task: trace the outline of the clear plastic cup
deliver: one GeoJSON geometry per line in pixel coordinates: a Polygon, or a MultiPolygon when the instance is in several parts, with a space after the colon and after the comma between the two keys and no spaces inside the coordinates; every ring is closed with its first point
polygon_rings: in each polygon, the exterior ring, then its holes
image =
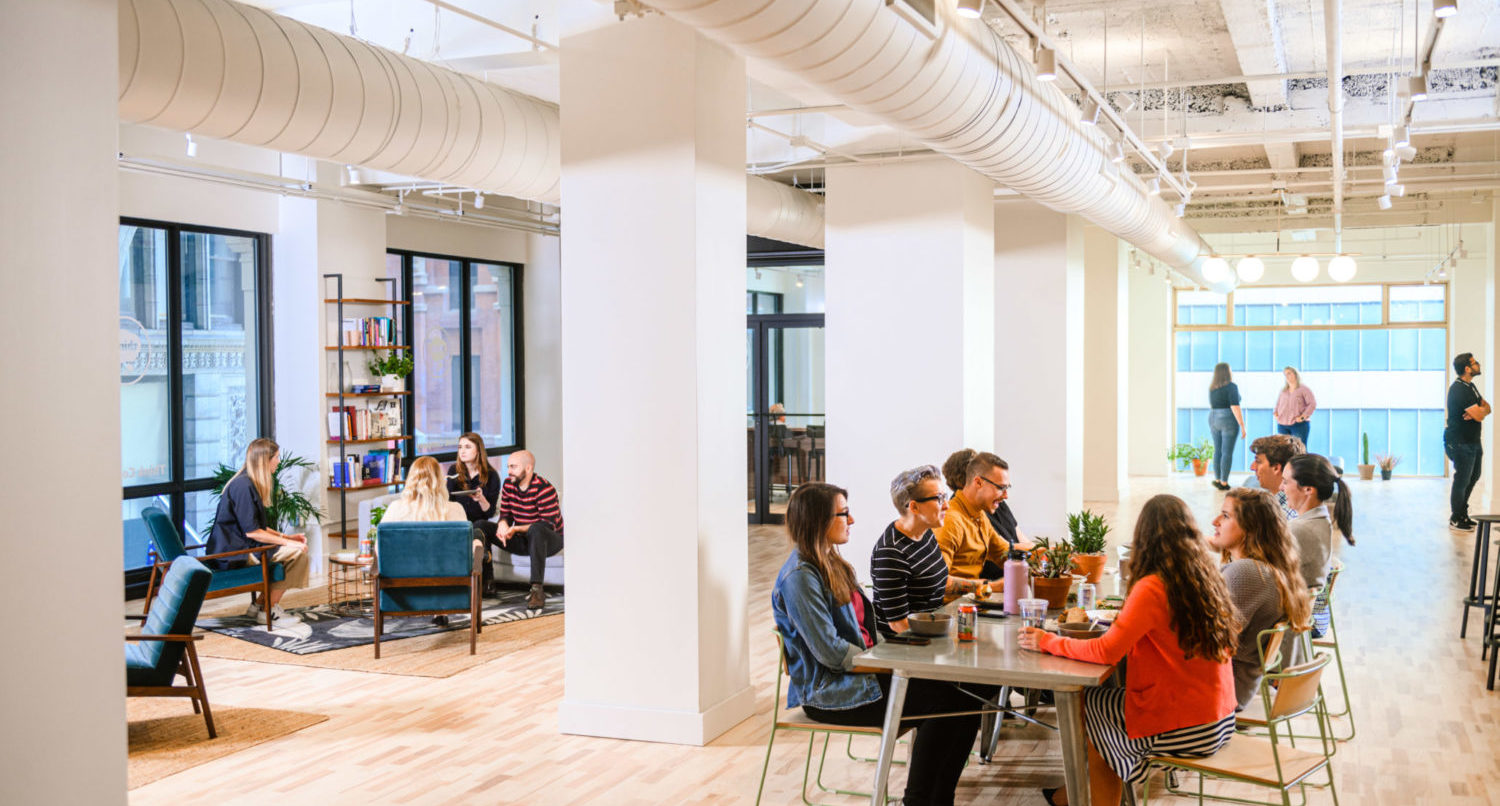
{"type": "Polygon", "coordinates": [[[1034,598],[1020,599],[1018,603],[1024,626],[1041,628],[1045,620],[1049,603],[1047,599],[1034,598]]]}

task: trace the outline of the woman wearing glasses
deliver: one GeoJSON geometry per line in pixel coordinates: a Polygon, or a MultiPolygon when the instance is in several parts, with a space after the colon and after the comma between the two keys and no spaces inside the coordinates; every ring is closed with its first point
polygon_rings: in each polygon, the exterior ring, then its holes
{"type": "Polygon", "coordinates": [[[876,541],[872,554],[871,565],[876,621],[882,632],[892,634],[906,631],[910,613],[929,611],[940,608],[946,599],[976,590],[979,581],[951,576],[933,533],[943,522],[948,509],[946,496],[940,488],[940,472],[935,466],[925,465],[901,473],[891,483],[892,501],[899,515],[876,541]]]}
{"type": "MultiPolygon", "coordinates": [[[[829,724],[880,727],[884,718],[889,675],[855,671],[854,658],[881,640],[873,607],[860,590],[852,566],[839,555],[838,546],[847,543],[853,522],[845,490],[823,482],[799,485],[789,501],[786,517],[793,550],[777,576],[772,596],[773,617],[784,644],[789,681],[787,707],[801,707],[810,719],[829,724]]],[[[953,803],[956,785],[978,731],[978,715],[927,718],[918,723],[903,803],[913,806],[953,803]]],[[[903,710],[908,717],[974,710],[977,701],[949,682],[914,679],[909,682],[903,710]]]]}

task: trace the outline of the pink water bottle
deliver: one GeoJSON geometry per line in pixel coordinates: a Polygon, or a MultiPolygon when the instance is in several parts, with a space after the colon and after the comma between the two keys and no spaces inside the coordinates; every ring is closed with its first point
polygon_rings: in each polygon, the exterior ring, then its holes
{"type": "Polygon", "coordinates": [[[1012,549],[1004,565],[1004,604],[1005,612],[1013,615],[1019,613],[1019,600],[1030,596],[1029,583],[1029,568],[1023,551],[1012,549]]]}

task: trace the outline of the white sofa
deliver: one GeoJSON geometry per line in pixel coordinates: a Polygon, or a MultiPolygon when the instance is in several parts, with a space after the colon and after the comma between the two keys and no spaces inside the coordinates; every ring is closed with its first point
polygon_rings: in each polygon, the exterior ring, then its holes
{"type": "MultiPolygon", "coordinates": [[[[527,583],[530,578],[530,557],[523,555],[515,555],[500,549],[492,549],[494,577],[497,581],[527,583]]],[[[358,503],[358,535],[363,540],[369,532],[372,512],[375,507],[387,505],[398,497],[396,494],[368,497],[358,503]]],[[[564,550],[548,558],[544,574],[544,583],[549,585],[564,586],[564,550]]]]}

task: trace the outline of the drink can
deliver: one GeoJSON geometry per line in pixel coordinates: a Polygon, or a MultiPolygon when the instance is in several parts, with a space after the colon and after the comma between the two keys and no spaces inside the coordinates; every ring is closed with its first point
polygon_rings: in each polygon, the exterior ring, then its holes
{"type": "Polygon", "coordinates": [[[1097,597],[1097,591],[1096,584],[1085,582],[1080,584],[1078,596],[1078,607],[1085,610],[1091,610],[1096,609],[1097,597]]]}
{"type": "Polygon", "coordinates": [[[976,641],[977,615],[977,606],[970,604],[961,604],[958,609],[957,627],[958,641],[976,641]]]}

